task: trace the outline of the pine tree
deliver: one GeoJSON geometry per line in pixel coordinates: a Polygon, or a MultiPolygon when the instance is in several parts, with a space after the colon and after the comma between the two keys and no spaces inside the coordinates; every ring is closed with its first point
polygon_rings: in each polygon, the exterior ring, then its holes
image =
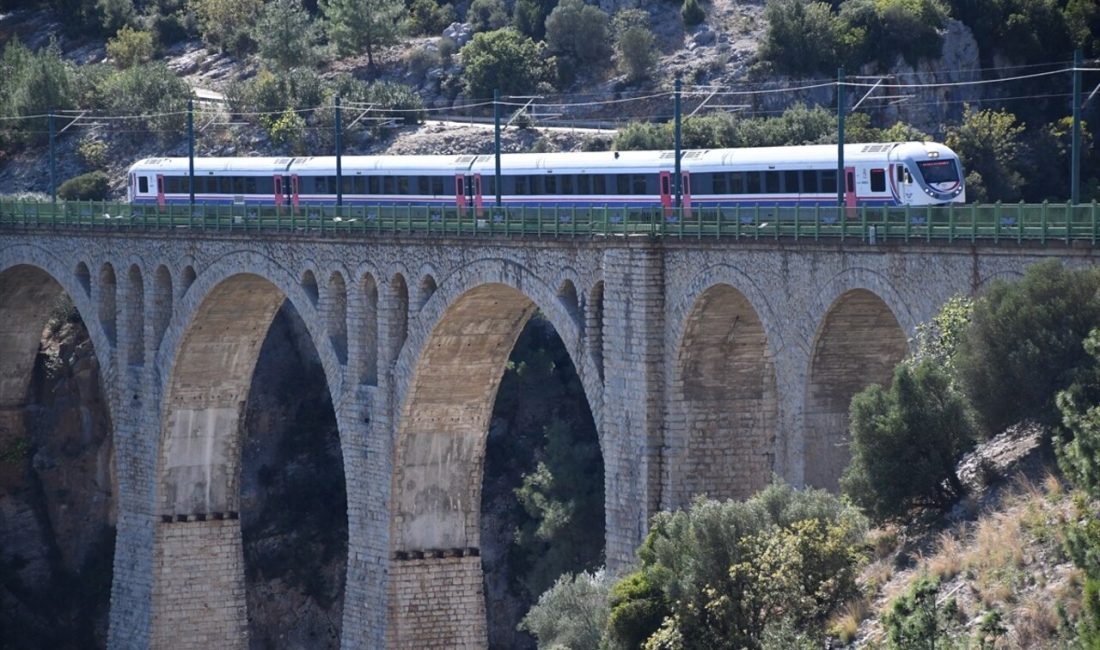
{"type": "Polygon", "coordinates": [[[373,55],[375,48],[396,42],[399,32],[398,20],[404,15],[405,9],[403,0],[321,0],[320,6],[326,18],[326,30],[330,40],[335,46],[338,53],[342,55],[356,54],[365,50],[368,57],[368,66],[374,67],[373,55]]]}

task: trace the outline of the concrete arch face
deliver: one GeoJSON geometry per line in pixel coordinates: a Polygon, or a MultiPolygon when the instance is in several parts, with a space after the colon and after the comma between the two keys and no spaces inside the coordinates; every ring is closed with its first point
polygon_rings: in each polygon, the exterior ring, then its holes
{"type": "Polygon", "coordinates": [[[849,406],[852,396],[867,386],[873,384],[889,385],[894,367],[908,354],[908,345],[905,333],[891,309],[877,294],[865,289],[854,289],[846,292],[835,301],[826,313],[817,333],[811,359],[806,392],[805,432],[805,483],[809,486],[838,491],[840,477],[850,458],[848,422],[849,406]]]}
{"type": "MultiPolygon", "coordinates": [[[[192,313],[174,315],[188,325],[179,338],[166,337],[165,345],[175,352],[164,399],[157,481],[153,603],[152,646],[158,648],[248,648],[243,551],[239,515],[240,446],[245,404],[259,353],[275,315],[288,293],[268,279],[250,273],[232,274],[216,268],[208,279],[200,275],[194,287],[206,293],[192,297],[202,301],[192,313]]],[[[310,335],[323,358],[328,357],[326,376],[332,367],[333,350],[316,344],[325,338],[313,328],[310,335]]],[[[308,312],[312,320],[317,321],[317,312],[308,312]]]]}
{"type": "Polygon", "coordinates": [[[672,477],[674,503],[685,506],[696,494],[706,494],[714,498],[745,498],[768,484],[775,467],[775,441],[778,422],[778,404],[775,366],[764,327],[755,309],[742,293],[728,284],[719,284],[709,288],[699,296],[686,321],[674,372],[672,404],[680,413],[676,420],[684,435],[670,437],[669,444],[682,447],[670,452],[681,459],[675,464],[680,478],[672,477]]]}

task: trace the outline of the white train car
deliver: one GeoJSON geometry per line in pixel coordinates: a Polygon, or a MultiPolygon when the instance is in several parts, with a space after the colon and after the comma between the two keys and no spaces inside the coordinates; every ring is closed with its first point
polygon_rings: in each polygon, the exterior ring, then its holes
{"type": "MultiPolygon", "coordinates": [[[[267,205],[277,208],[336,204],[340,182],[343,205],[421,205],[480,210],[496,201],[495,162],[493,155],[442,156],[343,156],[338,182],[335,157],[231,158],[195,158],[195,203],[203,204],[267,205]]],[[[673,208],[675,194],[673,151],[502,154],[500,199],[505,206],[611,207],[632,209],[673,208]]],[[[681,203],[688,213],[694,207],[837,205],[837,146],[831,145],[735,149],[684,150],[681,159],[681,203]]],[[[846,144],[843,195],[846,206],[924,206],[966,201],[962,169],[956,154],[944,145],[930,142],[846,144]]],[[[190,202],[187,158],[153,158],[136,162],[129,171],[129,200],[134,203],[163,205],[190,202]]]]}

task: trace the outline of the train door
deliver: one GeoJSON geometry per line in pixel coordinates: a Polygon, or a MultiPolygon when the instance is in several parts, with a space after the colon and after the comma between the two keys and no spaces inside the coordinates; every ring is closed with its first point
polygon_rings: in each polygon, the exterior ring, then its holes
{"type": "Polygon", "coordinates": [[[666,171],[661,171],[659,178],[660,199],[664,216],[668,217],[673,214],[671,187],[671,173],[666,171]]]}
{"type": "Polygon", "coordinates": [[[682,198],[681,202],[683,207],[683,213],[685,217],[690,217],[692,210],[692,201],[691,194],[690,173],[685,171],[682,174],[682,181],[681,190],[682,198]]]}
{"type": "Polygon", "coordinates": [[[283,204],[283,177],[280,175],[274,175],[273,179],[274,187],[274,200],[277,210],[280,209],[283,204]]]}
{"type": "Polygon", "coordinates": [[[467,205],[465,186],[465,177],[461,174],[455,174],[455,190],[456,206],[460,211],[465,209],[467,205]]]}
{"type": "Polygon", "coordinates": [[[845,167],[845,204],[847,208],[847,218],[855,218],[857,201],[855,167],[845,167]]]}
{"type": "Polygon", "coordinates": [[[473,179],[473,191],[472,193],[475,209],[477,216],[482,216],[483,212],[482,178],[480,174],[474,174],[473,179]]]}
{"type": "Polygon", "coordinates": [[[293,174],[290,178],[290,186],[291,202],[292,208],[296,211],[299,206],[299,178],[297,174],[293,174]]]}
{"type": "Polygon", "coordinates": [[[159,174],[156,177],[157,203],[162,209],[166,204],[166,199],[164,191],[164,176],[159,174]]]}

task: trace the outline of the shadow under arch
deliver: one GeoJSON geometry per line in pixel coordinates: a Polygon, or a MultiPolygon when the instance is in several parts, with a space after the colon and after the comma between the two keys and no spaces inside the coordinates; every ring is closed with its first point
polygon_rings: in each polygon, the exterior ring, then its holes
{"type": "Polygon", "coordinates": [[[837,297],[824,314],[815,335],[806,384],[804,422],[805,428],[804,449],[805,485],[837,491],[840,477],[850,460],[848,418],[850,401],[855,394],[872,384],[889,385],[895,367],[909,352],[906,333],[892,309],[877,293],[867,288],[851,288],[837,297]]]}
{"type": "Polygon", "coordinates": [[[161,344],[160,357],[170,359],[165,373],[157,472],[152,647],[206,647],[201,637],[181,638],[178,631],[200,627],[215,638],[231,640],[238,647],[247,647],[248,628],[241,520],[241,449],[246,407],[261,350],[278,311],[286,304],[302,308],[302,329],[321,360],[329,393],[335,405],[339,391],[339,365],[324,330],[324,322],[297,281],[287,272],[268,277],[236,270],[249,267],[248,260],[226,259],[208,268],[195,279],[161,344]]]}
{"type": "Polygon", "coordinates": [[[111,400],[112,352],[74,266],[52,260],[44,265],[42,251],[29,247],[17,252],[10,248],[0,252],[0,501],[7,516],[0,518],[0,566],[5,566],[4,611],[0,613],[0,628],[19,632],[11,639],[28,647],[91,646],[104,644],[98,630],[106,631],[113,571],[118,481],[114,458],[116,409],[111,400]],[[75,593],[72,587],[74,579],[87,589],[75,593]]]}
{"type": "Polygon", "coordinates": [[[595,384],[584,379],[582,366],[594,377],[592,359],[580,356],[580,331],[549,286],[508,263],[470,265],[441,282],[437,291],[410,325],[410,336],[394,371],[398,382],[395,402],[400,410],[395,439],[391,505],[390,545],[391,553],[387,646],[412,647],[438,641],[461,646],[484,647],[487,643],[480,550],[480,513],[483,464],[488,427],[504,368],[520,333],[537,308],[541,308],[573,359],[599,430],[598,404],[592,397],[595,384]],[[445,587],[421,589],[428,574],[445,587]]]}
{"type": "Polygon", "coordinates": [[[684,320],[674,366],[672,404],[678,431],[665,439],[672,456],[679,458],[677,477],[669,477],[673,488],[670,505],[686,506],[696,494],[707,494],[713,498],[746,498],[769,483],[775,469],[775,442],[778,423],[778,401],[775,363],[764,324],[749,298],[736,287],[723,282],[712,285],[699,293],[684,320]]]}

